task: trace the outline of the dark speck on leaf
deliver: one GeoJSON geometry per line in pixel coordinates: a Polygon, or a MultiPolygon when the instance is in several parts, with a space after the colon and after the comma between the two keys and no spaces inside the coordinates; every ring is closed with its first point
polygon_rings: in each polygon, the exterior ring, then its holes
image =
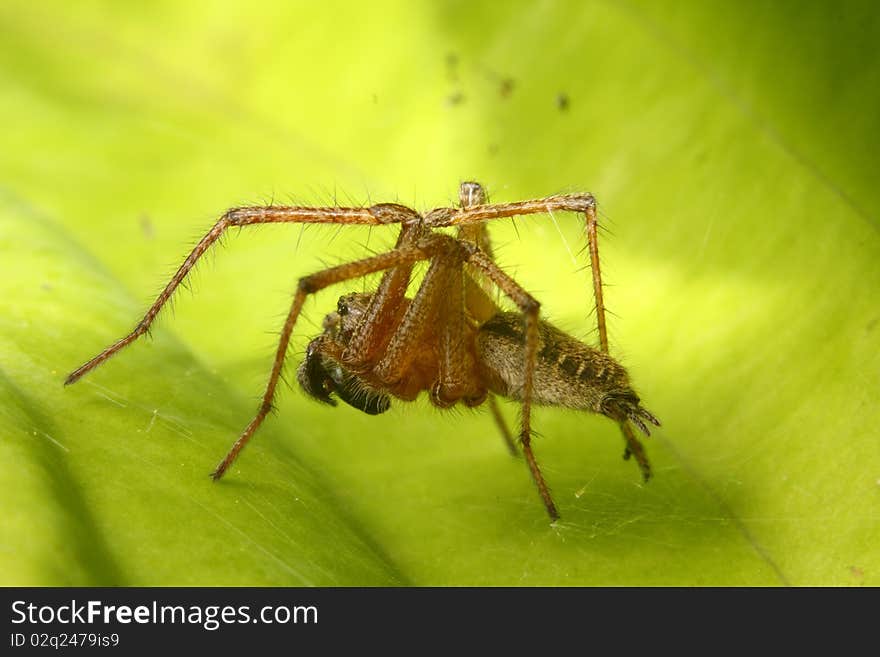
{"type": "Polygon", "coordinates": [[[446,101],[447,105],[452,106],[461,105],[464,101],[465,97],[463,93],[459,92],[455,92],[446,97],[446,101]]]}
{"type": "Polygon", "coordinates": [[[458,56],[454,53],[448,53],[445,60],[448,79],[454,82],[458,80],[458,56]]]}
{"type": "Polygon", "coordinates": [[[560,91],[556,98],[556,104],[559,111],[564,112],[568,110],[570,102],[568,95],[560,91]]]}

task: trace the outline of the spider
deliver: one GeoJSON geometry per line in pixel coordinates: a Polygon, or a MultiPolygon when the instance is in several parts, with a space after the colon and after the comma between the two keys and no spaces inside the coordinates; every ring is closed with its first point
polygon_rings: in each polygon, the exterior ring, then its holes
{"type": "Polygon", "coordinates": [[[368,414],[388,411],[391,397],[410,402],[425,390],[436,407],[488,405],[511,453],[519,453],[497,407],[496,394],[521,402],[519,445],[551,520],[560,516],[532,449],[531,405],[555,405],[603,414],[619,424],[625,443],[624,459],[634,456],[646,482],[651,474],[650,463],[632,425],[649,435],[648,424],[661,425],[657,418],[642,406],[624,367],[609,355],[597,240],[596,201],[589,193],[575,193],[510,203],[490,204],[481,184],[463,181],[459,190],[459,207],[438,208],[423,214],[394,202],[362,207],[237,207],[227,211],[193,249],[133,331],[72,372],[64,383],[72,384],[148,331],[155,318],[202,255],[230,228],[269,223],[310,223],[400,226],[394,249],[300,278],[281,335],[264,394],[256,414],[210,476],[216,481],[222,477],[272,409],[273,402],[294,327],[307,297],[329,286],[384,271],[374,292],[345,294],[323,322],[323,332],[309,343],[296,375],[301,388],[312,398],[335,406],[334,396],[368,414]],[[555,211],[575,212],[584,216],[592,276],[600,348],[591,347],[539,318],[540,303],[494,262],[487,221],[555,211]],[[430,264],[413,297],[406,296],[415,264],[424,260],[430,264]],[[520,312],[504,312],[492,297],[493,286],[512,301],[520,312]],[[457,237],[437,230],[445,227],[457,227],[457,237]]]}

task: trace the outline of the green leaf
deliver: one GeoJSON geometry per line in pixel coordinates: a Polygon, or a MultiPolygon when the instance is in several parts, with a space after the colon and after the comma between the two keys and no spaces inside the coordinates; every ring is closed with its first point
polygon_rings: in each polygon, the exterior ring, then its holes
{"type": "MultiPolygon", "coordinates": [[[[876,185],[880,139],[880,19],[872,4],[684,2],[671,5],[637,1],[573,3],[258,3],[81,4],[6,2],[0,10],[0,119],[5,127],[0,162],[0,480],[6,501],[0,528],[0,583],[42,585],[737,584],[880,585],[880,348],[880,193],[876,185]],[[232,233],[200,266],[146,340],[138,341],[74,386],[61,386],[67,373],[131,329],[193,244],[228,206],[271,201],[316,204],[395,200],[423,209],[452,203],[459,180],[480,179],[497,202],[589,189],[601,203],[601,250],[613,354],[626,364],[646,405],[664,424],[646,444],[656,476],[645,486],[608,419],[546,407],[536,411],[537,455],[564,518],[551,526],[523,462],[509,458],[488,411],[438,413],[424,399],[372,418],[347,407],[323,408],[291,389],[224,480],[214,485],[207,476],[253,414],[272,361],[274,344],[298,276],[393,245],[394,231],[269,226],[232,233]]],[[[540,299],[547,318],[588,341],[595,340],[579,219],[560,215],[492,225],[499,263],[540,299]]],[[[361,283],[318,294],[295,332],[290,369],[341,293],[361,283]]],[[[518,410],[513,402],[502,409],[512,425],[518,410]]]]}

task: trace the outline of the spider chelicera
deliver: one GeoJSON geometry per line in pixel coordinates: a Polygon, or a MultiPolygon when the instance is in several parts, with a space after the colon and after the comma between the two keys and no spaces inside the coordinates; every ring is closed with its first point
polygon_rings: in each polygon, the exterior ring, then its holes
{"type": "Polygon", "coordinates": [[[659,426],[659,421],[641,405],[624,367],[609,355],[597,240],[596,201],[590,193],[575,193],[510,203],[490,204],[480,184],[464,181],[459,190],[460,207],[437,208],[424,214],[394,202],[362,207],[239,207],[228,210],[193,249],[134,330],[71,373],[64,384],[71,384],[148,331],[159,312],[202,255],[230,228],[269,223],[305,223],[379,225],[400,225],[396,246],[388,252],[329,268],[300,279],[281,334],[271,373],[259,409],[212,475],[214,480],[221,478],[271,410],[293,328],[308,296],[331,285],[384,271],[374,292],[342,295],[335,311],[325,317],[322,334],[310,342],[296,376],[303,390],[316,400],[335,405],[333,395],[369,415],[387,411],[391,396],[409,402],[425,390],[436,407],[488,405],[512,453],[518,450],[500,415],[494,394],[522,402],[519,444],[550,518],[560,517],[531,447],[531,405],[556,405],[603,414],[619,423],[625,442],[624,458],[634,456],[646,481],[650,476],[650,465],[632,424],[649,436],[648,423],[659,426]],[[490,220],[565,210],[583,215],[589,251],[600,349],[593,348],[539,318],[540,303],[494,262],[486,223],[490,220]],[[413,297],[406,297],[415,264],[426,260],[430,264],[413,297]],[[518,307],[519,312],[503,312],[491,294],[494,285],[518,307]],[[456,238],[434,229],[457,226],[456,238]]]}

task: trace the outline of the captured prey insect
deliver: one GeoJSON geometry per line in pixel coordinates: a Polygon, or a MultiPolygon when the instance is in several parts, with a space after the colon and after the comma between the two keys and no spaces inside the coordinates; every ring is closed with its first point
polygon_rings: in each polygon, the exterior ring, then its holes
{"type": "Polygon", "coordinates": [[[300,279],[282,331],[269,378],[256,414],[211,475],[216,480],[221,478],[270,412],[292,333],[307,297],[329,286],[383,271],[375,291],[340,296],[336,310],[325,317],[322,334],[310,342],[296,376],[304,392],[318,400],[335,406],[334,396],[368,414],[387,412],[392,397],[409,402],[426,390],[433,405],[446,409],[460,403],[473,408],[487,402],[511,452],[518,453],[494,400],[495,394],[522,402],[519,444],[550,518],[560,517],[532,449],[531,406],[535,404],[560,406],[603,414],[619,424],[625,443],[624,459],[634,456],[646,481],[650,476],[650,464],[632,425],[649,435],[648,424],[661,424],[640,402],[624,367],[609,355],[597,237],[596,201],[591,194],[577,193],[509,203],[490,204],[482,186],[473,181],[460,184],[458,207],[437,208],[424,214],[394,202],[362,207],[299,207],[293,206],[239,207],[228,210],[196,245],[134,330],[71,373],[65,383],[70,385],[148,331],[159,312],[196,263],[228,228],[270,223],[307,223],[400,226],[395,247],[387,252],[328,268],[300,279]],[[558,211],[576,212],[584,217],[591,268],[600,348],[591,347],[539,318],[540,303],[497,265],[493,258],[487,223],[492,220],[558,211]],[[413,296],[407,296],[415,264],[426,260],[429,266],[413,296]],[[493,300],[493,287],[511,300],[519,312],[506,312],[493,300]],[[457,227],[456,237],[435,229],[457,227]]]}

